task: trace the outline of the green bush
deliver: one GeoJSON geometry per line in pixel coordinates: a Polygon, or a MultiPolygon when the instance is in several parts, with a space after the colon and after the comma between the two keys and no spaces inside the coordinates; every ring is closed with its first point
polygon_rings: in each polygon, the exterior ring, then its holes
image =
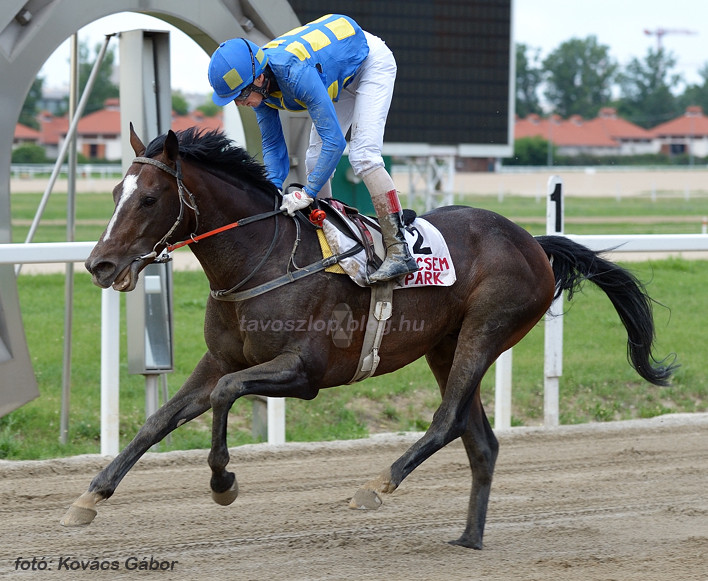
{"type": "MultiPolygon", "coordinates": [[[[541,136],[533,136],[531,137],[526,137],[515,140],[514,147],[514,156],[503,160],[504,165],[511,166],[511,165],[528,166],[542,166],[547,164],[548,156],[549,142],[541,136]]],[[[553,158],[555,158],[555,146],[553,146],[553,158]]]]}
{"type": "Polygon", "coordinates": [[[28,164],[33,163],[42,164],[48,162],[44,148],[38,145],[32,144],[23,144],[13,150],[11,158],[12,163],[21,164],[28,164]]]}

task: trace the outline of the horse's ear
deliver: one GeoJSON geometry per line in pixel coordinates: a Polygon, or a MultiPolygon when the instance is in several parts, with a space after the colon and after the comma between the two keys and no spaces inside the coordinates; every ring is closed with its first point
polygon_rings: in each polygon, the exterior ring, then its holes
{"type": "Polygon", "coordinates": [[[142,156],[146,149],[144,145],[140,139],[137,135],[131,122],[129,126],[130,130],[130,143],[134,151],[136,156],[142,156]]]}
{"type": "Polygon", "coordinates": [[[170,129],[167,133],[164,144],[163,151],[166,157],[171,161],[176,161],[178,157],[179,153],[179,145],[177,137],[175,133],[170,129]]]}

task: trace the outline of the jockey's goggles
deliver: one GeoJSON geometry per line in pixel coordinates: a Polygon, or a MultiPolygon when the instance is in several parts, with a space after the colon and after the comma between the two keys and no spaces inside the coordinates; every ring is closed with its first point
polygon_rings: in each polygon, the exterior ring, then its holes
{"type": "Polygon", "coordinates": [[[237,97],[234,98],[234,101],[243,102],[254,92],[263,96],[263,98],[267,98],[268,94],[265,85],[261,87],[255,86],[256,72],[255,58],[249,42],[245,42],[249,52],[251,60],[253,82],[242,90],[237,97]]]}

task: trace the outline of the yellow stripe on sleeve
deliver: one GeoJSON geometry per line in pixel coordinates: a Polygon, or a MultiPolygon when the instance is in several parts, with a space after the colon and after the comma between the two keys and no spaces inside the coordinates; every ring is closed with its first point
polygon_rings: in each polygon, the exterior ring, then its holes
{"type": "Polygon", "coordinates": [[[298,41],[294,41],[289,44],[285,49],[287,51],[298,57],[302,62],[311,56],[304,45],[298,41]]]}
{"type": "Polygon", "coordinates": [[[325,33],[320,30],[316,29],[304,35],[301,38],[308,43],[314,52],[316,52],[332,43],[325,33]]]}
{"type": "Polygon", "coordinates": [[[342,17],[324,25],[332,31],[335,36],[338,40],[342,40],[345,38],[355,35],[355,30],[349,21],[346,18],[342,17]]]}

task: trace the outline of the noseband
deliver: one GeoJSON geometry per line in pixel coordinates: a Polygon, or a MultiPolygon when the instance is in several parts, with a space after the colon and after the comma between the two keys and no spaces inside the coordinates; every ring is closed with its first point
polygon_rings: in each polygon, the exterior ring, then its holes
{"type": "MultiPolygon", "coordinates": [[[[165,244],[167,253],[178,247],[167,244],[167,242],[170,237],[182,222],[185,212],[185,206],[194,212],[196,222],[195,231],[198,229],[199,219],[199,213],[194,196],[185,186],[182,180],[181,162],[178,158],[176,162],[176,169],[174,169],[156,159],[144,157],[137,157],[132,161],[135,163],[148,164],[156,167],[176,178],[180,205],[179,214],[175,222],[165,235],[154,245],[153,250],[149,253],[135,259],[138,260],[154,259],[154,262],[166,262],[170,260],[169,254],[164,254],[158,255],[157,248],[165,244]]],[[[191,240],[195,240],[194,233],[190,235],[191,240]]]]}

